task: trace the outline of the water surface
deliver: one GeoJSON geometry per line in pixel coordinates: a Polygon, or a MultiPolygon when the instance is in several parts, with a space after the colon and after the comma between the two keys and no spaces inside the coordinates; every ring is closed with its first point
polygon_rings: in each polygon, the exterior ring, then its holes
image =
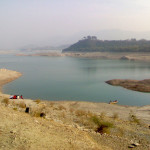
{"type": "Polygon", "coordinates": [[[112,60],[90,59],[83,58],[61,57],[42,57],[20,56],[22,57],[5,55],[0,57],[0,67],[20,71],[18,72],[24,73],[22,77],[6,85],[5,85],[3,89],[4,93],[22,95],[26,98],[38,99],[57,100],[72,100],[81,101],[104,102],[108,102],[111,100],[118,100],[119,104],[126,105],[150,105],[150,93],[144,93],[133,91],[128,90],[121,87],[112,86],[105,83],[105,81],[112,79],[143,79],[150,78],[150,64],[145,62],[138,62],[123,60],[112,60]]]}

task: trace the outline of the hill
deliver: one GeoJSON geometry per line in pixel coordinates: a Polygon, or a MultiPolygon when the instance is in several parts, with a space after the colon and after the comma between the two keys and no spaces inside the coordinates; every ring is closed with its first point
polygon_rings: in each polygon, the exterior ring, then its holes
{"type": "Polygon", "coordinates": [[[64,48],[62,52],[150,52],[150,41],[148,40],[143,39],[139,40],[134,39],[120,40],[98,40],[96,36],[88,36],[86,37],[85,37],[81,40],[80,40],[76,43],[65,49],[64,48]]]}

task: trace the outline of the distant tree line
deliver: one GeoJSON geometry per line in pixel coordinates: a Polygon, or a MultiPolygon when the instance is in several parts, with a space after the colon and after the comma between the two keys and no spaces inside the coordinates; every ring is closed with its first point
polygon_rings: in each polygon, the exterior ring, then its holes
{"type": "Polygon", "coordinates": [[[81,40],[80,40],[76,43],[65,49],[63,49],[63,52],[150,52],[150,41],[148,40],[143,39],[139,40],[134,39],[120,40],[98,40],[96,36],[86,36],[88,37],[85,37],[81,40]]]}

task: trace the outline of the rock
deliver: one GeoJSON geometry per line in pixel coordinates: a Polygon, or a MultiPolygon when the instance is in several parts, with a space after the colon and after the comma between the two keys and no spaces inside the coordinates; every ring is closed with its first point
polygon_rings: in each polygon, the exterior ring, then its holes
{"type": "Polygon", "coordinates": [[[119,59],[124,60],[129,60],[130,59],[129,56],[123,56],[119,59]]]}
{"type": "Polygon", "coordinates": [[[128,146],[128,148],[134,148],[135,146],[131,144],[131,145],[128,146]]]}
{"type": "Polygon", "coordinates": [[[136,147],[140,145],[138,142],[135,142],[131,144],[128,146],[128,148],[132,148],[136,147]]]}
{"type": "Polygon", "coordinates": [[[131,145],[139,146],[140,144],[136,142],[131,145]]]}
{"type": "Polygon", "coordinates": [[[42,112],[41,114],[40,112],[40,117],[45,117],[46,115],[46,114],[42,112]]]}

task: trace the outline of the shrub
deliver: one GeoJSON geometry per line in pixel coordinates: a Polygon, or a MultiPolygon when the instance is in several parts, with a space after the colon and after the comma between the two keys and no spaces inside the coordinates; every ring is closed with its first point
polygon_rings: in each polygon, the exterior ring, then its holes
{"type": "Polygon", "coordinates": [[[62,118],[66,118],[66,116],[65,112],[62,112],[61,115],[62,118]]]}
{"type": "Polygon", "coordinates": [[[113,123],[104,121],[100,121],[100,120],[97,116],[93,116],[92,118],[91,116],[92,121],[97,125],[96,132],[98,132],[102,134],[107,133],[111,132],[110,131],[110,127],[111,128],[114,126],[113,123]]]}
{"type": "Polygon", "coordinates": [[[101,112],[100,117],[102,119],[104,119],[106,117],[106,113],[105,112],[101,112]]]}
{"type": "Polygon", "coordinates": [[[15,106],[13,109],[13,110],[17,111],[18,110],[15,106]]]}
{"type": "Polygon", "coordinates": [[[73,113],[75,111],[73,110],[75,109],[71,108],[69,109],[70,113],[73,113]]]}
{"type": "Polygon", "coordinates": [[[44,109],[45,109],[45,105],[42,105],[35,108],[32,108],[31,115],[35,117],[45,117],[47,115],[43,112],[45,112],[44,109]]]}
{"type": "Polygon", "coordinates": [[[38,104],[42,101],[39,99],[33,101],[36,102],[38,104]]]}
{"type": "Polygon", "coordinates": [[[94,113],[90,111],[89,112],[88,110],[87,115],[90,117],[94,116],[94,113]]]}
{"type": "Polygon", "coordinates": [[[2,100],[2,104],[3,103],[7,106],[10,102],[11,101],[7,98],[5,98],[2,100]]]}
{"type": "Polygon", "coordinates": [[[21,108],[26,108],[26,105],[23,101],[19,103],[18,106],[21,108]]]}
{"type": "Polygon", "coordinates": [[[87,112],[83,110],[76,110],[75,112],[76,116],[86,116],[87,114],[87,112]]]}
{"type": "Polygon", "coordinates": [[[132,111],[129,113],[129,121],[135,123],[140,124],[140,121],[132,111]]]}
{"type": "Polygon", "coordinates": [[[51,108],[52,107],[54,106],[54,102],[50,102],[49,104],[51,108]]]}
{"type": "Polygon", "coordinates": [[[118,119],[119,118],[118,113],[114,113],[112,117],[114,120],[118,119]]]}
{"type": "Polygon", "coordinates": [[[66,110],[66,108],[64,106],[60,105],[58,107],[59,110],[66,110]]]}
{"type": "Polygon", "coordinates": [[[31,113],[33,115],[31,116],[38,117],[45,117],[46,116],[45,113],[44,113],[39,110],[37,110],[31,113]]]}

